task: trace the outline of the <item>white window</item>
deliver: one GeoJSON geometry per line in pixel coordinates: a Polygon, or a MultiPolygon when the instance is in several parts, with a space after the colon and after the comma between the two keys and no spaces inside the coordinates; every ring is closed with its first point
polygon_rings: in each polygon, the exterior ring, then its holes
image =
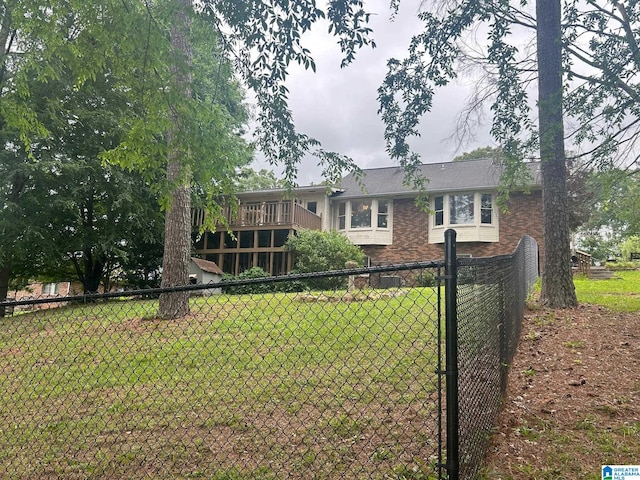
{"type": "Polygon", "coordinates": [[[372,209],[371,200],[361,200],[357,201],[351,201],[351,219],[350,226],[352,229],[359,228],[371,228],[371,213],[372,209]]]}
{"type": "Polygon", "coordinates": [[[391,202],[388,200],[365,199],[361,200],[354,200],[338,203],[338,230],[367,229],[389,229],[391,226],[391,202]]]}
{"type": "Polygon", "coordinates": [[[387,200],[378,200],[377,219],[377,224],[378,228],[388,228],[388,224],[389,206],[387,200]]]}
{"type": "Polygon", "coordinates": [[[493,200],[491,194],[481,194],[481,214],[480,212],[481,219],[481,224],[492,224],[492,220],[493,216],[492,214],[493,208],[493,200]]]}
{"type": "Polygon", "coordinates": [[[432,197],[431,206],[432,213],[429,225],[429,243],[442,243],[444,239],[444,232],[448,227],[457,230],[457,241],[466,242],[495,242],[499,241],[497,214],[495,207],[495,195],[491,193],[481,192],[470,193],[466,192],[438,195],[432,197]]]}
{"type": "Polygon", "coordinates": [[[437,196],[434,200],[434,226],[440,226],[444,225],[444,196],[437,196]]]}
{"type": "Polygon", "coordinates": [[[307,210],[308,210],[313,213],[317,213],[317,202],[315,201],[308,201],[307,204],[307,210]]]}
{"type": "Polygon", "coordinates": [[[42,294],[46,296],[51,296],[58,295],[59,291],[59,285],[56,283],[45,283],[47,284],[43,284],[42,294]]]}
{"type": "Polygon", "coordinates": [[[393,200],[368,198],[369,199],[355,199],[337,203],[337,229],[345,234],[355,245],[391,245],[393,240],[393,200]]]}

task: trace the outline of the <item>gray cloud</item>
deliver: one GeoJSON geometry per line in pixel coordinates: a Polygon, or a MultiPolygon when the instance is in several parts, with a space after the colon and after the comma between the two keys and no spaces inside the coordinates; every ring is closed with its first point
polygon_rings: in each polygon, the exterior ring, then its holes
{"type": "MultiPolygon", "coordinates": [[[[345,69],[340,68],[341,53],[331,37],[326,34],[326,29],[319,25],[305,39],[316,61],[317,69],[316,73],[299,68],[293,68],[287,83],[290,93],[290,105],[298,130],[322,142],[323,148],[348,155],[362,168],[368,168],[393,165],[393,161],[385,152],[383,123],[378,114],[377,89],[384,79],[387,60],[391,57],[403,58],[412,35],[420,31],[420,23],[416,16],[416,11],[405,7],[392,23],[389,19],[388,0],[367,1],[367,9],[378,13],[371,19],[377,48],[361,50],[352,64],[345,69]]],[[[469,92],[469,87],[459,84],[449,86],[437,92],[432,111],[423,118],[420,129],[421,137],[414,140],[412,145],[425,163],[449,161],[458,153],[456,142],[448,139],[455,131],[456,114],[460,111],[469,92]]],[[[321,181],[319,170],[313,157],[303,160],[298,179],[300,184],[321,181]]],[[[464,145],[464,151],[492,143],[487,127],[480,127],[474,144],[464,145]]],[[[274,168],[266,165],[263,157],[258,155],[254,168],[274,168]]]]}

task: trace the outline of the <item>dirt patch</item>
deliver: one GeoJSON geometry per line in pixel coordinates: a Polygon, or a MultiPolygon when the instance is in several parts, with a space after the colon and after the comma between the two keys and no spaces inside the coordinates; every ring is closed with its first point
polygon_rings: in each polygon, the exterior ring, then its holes
{"type": "Polygon", "coordinates": [[[511,367],[505,405],[492,441],[491,450],[482,479],[601,479],[601,464],[638,464],[640,457],[640,315],[612,312],[600,306],[582,305],[575,309],[554,311],[542,309],[530,310],[526,313],[520,345],[511,367]]]}

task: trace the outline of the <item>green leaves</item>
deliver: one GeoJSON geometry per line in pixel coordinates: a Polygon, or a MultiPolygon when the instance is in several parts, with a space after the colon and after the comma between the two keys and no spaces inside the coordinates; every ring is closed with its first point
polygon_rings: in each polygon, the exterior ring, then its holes
{"type": "Polygon", "coordinates": [[[323,164],[332,166],[324,169],[329,175],[328,182],[334,182],[345,169],[350,170],[354,168],[353,162],[340,155],[323,151],[318,141],[296,130],[288,103],[288,91],[285,85],[291,63],[300,65],[315,72],[316,66],[309,49],[303,45],[303,35],[321,21],[327,19],[329,33],[335,37],[344,55],[341,66],[347,66],[354,58],[357,50],[365,46],[375,47],[368,24],[369,18],[362,0],[330,0],[326,9],[318,8],[315,0],[257,0],[239,3],[235,0],[205,0],[202,4],[202,11],[220,34],[221,42],[227,52],[233,52],[235,59],[235,67],[255,94],[258,110],[257,118],[256,143],[271,163],[283,165],[287,182],[294,186],[298,163],[308,152],[318,157],[323,164]]]}

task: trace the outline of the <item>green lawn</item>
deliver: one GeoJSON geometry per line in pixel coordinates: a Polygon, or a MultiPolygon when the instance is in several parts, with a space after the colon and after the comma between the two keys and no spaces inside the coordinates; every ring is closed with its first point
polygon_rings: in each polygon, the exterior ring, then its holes
{"type": "Polygon", "coordinates": [[[635,312],[640,311],[640,270],[633,271],[621,271],[615,272],[616,278],[605,280],[591,280],[584,277],[575,277],[574,282],[579,302],[602,305],[619,312],[635,312]]]}
{"type": "Polygon", "coordinates": [[[424,464],[425,452],[436,449],[437,323],[435,314],[436,296],[432,289],[415,288],[392,298],[374,298],[355,301],[318,301],[289,294],[229,296],[222,295],[194,300],[190,318],[171,322],[153,319],[157,305],[151,301],[117,301],[89,306],[68,307],[16,316],[0,321],[0,478],[230,478],[384,478],[404,478],[405,472],[426,476],[431,467],[424,464]]]}

